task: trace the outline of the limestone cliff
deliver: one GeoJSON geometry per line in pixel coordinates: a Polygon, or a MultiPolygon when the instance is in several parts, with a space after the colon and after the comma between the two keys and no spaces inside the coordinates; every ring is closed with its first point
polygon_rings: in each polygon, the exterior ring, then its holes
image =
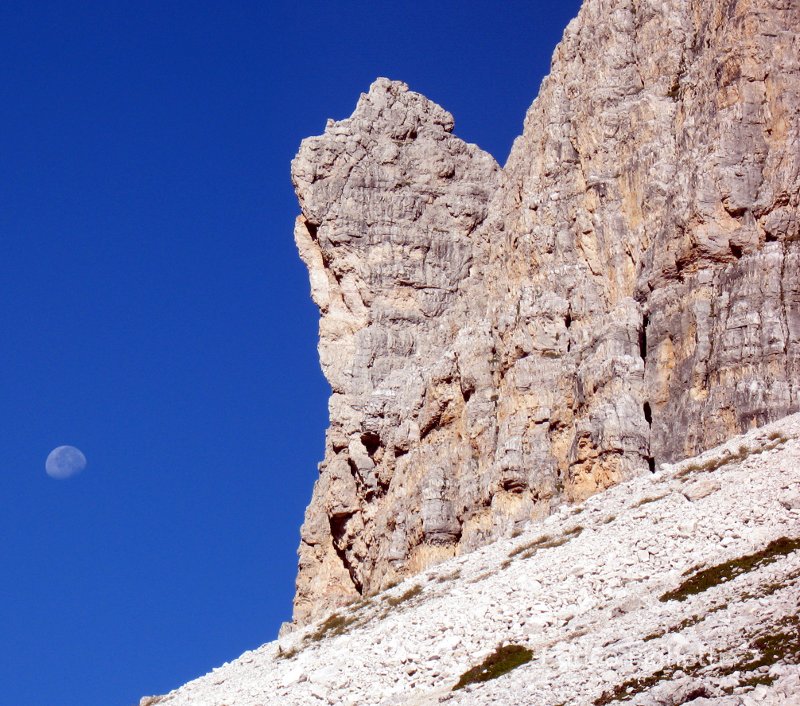
{"type": "Polygon", "coordinates": [[[561,500],[576,501],[664,462],[691,456],[741,431],[800,409],[800,4],[795,0],[587,0],[555,52],[552,66],[503,170],[489,155],[453,136],[453,118],[444,110],[399,82],[377,80],[348,120],[329,123],[323,135],[304,141],[291,169],[302,212],[294,232],[320,313],[320,360],[332,388],[325,456],[302,530],[294,619],[301,623],[360,594],[369,594],[447,557],[469,551],[548,513],[561,500]]]}

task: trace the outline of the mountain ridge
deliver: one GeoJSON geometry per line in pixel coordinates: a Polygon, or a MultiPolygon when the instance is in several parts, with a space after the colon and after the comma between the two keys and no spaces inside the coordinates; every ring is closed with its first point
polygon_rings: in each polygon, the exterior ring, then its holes
{"type": "Polygon", "coordinates": [[[782,1],[588,0],[570,23],[504,168],[489,155],[455,137],[450,113],[400,82],[380,79],[361,97],[351,118],[328,124],[323,135],[304,140],[291,168],[301,210],[294,233],[320,313],[320,362],[332,389],[325,455],[302,528],[294,619],[300,625],[337,605],[372,594],[401,579],[510,534],[531,520],[544,518],[564,500],[575,502],[664,463],[690,457],[737,434],[800,409],[800,225],[799,6],[782,1]]]}
{"type": "Polygon", "coordinates": [[[800,6],[791,0],[587,0],[567,29],[505,165],[455,136],[451,113],[399,82],[380,78],[361,97],[351,118],[328,122],[324,134],[304,140],[291,168],[300,208],[294,235],[320,314],[320,364],[332,388],[325,454],[301,531],[294,616],[278,639],[167,695],[143,699],[142,705],[401,704],[603,705],[623,700],[641,706],[795,704],[800,692],[800,647],[797,643],[800,565],[800,218],[800,6]],[[502,646],[514,646],[524,663],[494,681],[452,689],[502,646]]]}

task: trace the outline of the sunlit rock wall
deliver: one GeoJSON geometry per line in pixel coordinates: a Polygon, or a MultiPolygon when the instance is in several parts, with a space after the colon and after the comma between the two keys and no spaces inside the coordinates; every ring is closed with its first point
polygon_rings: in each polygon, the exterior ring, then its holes
{"type": "Polygon", "coordinates": [[[798,200],[800,192],[800,5],[793,0],[588,0],[567,30],[505,167],[453,135],[453,119],[445,110],[398,82],[378,79],[347,121],[329,122],[324,135],[304,141],[291,169],[302,212],[294,232],[320,313],[320,359],[332,393],[326,451],[302,531],[294,618],[301,623],[337,604],[377,590],[448,556],[470,550],[549,512],[555,502],[580,500],[627,477],[703,450],[742,430],[800,409],[800,301],[798,200]]]}

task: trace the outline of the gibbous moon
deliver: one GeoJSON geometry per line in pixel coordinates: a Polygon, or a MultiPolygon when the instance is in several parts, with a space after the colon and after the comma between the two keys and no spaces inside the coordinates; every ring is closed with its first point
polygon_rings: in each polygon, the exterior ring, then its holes
{"type": "Polygon", "coordinates": [[[46,459],[45,468],[48,475],[55,479],[66,479],[78,473],[84,469],[86,465],[86,459],[83,453],[78,449],[72,446],[64,445],[56,448],[51,451],[46,459]]]}

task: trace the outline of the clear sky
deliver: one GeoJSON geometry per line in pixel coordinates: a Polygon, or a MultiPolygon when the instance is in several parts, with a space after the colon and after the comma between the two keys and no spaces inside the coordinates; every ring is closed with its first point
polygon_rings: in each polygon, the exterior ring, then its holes
{"type": "Polygon", "coordinates": [[[316,357],[317,313],[309,298],[306,273],[293,248],[292,227],[297,210],[288,167],[302,137],[321,133],[328,117],[345,118],[377,75],[403,80],[455,114],[457,135],[488,150],[503,164],[565,26],[578,9],[578,0],[383,2],[227,1],[223,2],[6,0],[0,4],[0,390],[0,704],[12,706],[132,706],[144,694],[163,693],[275,637],[281,621],[290,619],[299,529],[323,450],[328,390],[316,357]],[[60,481],[44,473],[49,451],[65,443],[82,449],[88,462],[84,472],[60,481]]]}

